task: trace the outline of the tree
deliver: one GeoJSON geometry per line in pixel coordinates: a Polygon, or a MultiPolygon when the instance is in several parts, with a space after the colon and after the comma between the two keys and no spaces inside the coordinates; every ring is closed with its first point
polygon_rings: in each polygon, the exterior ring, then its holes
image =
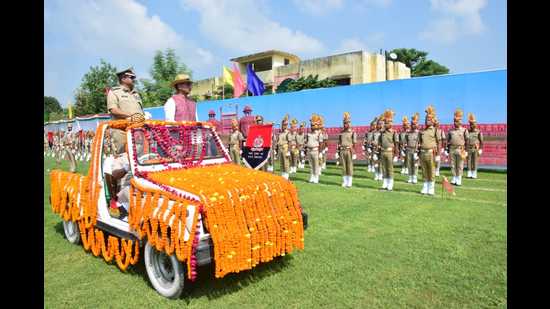
{"type": "Polygon", "coordinates": [[[116,68],[102,59],[99,66],[94,67],[90,67],[90,71],[84,75],[81,85],[76,91],[75,96],[74,115],[77,116],[90,114],[105,113],[107,112],[106,103],[106,96],[105,89],[114,87],[118,84],[118,80],[116,76],[116,68]]]}
{"type": "Polygon", "coordinates": [[[144,107],[162,106],[170,96],[171,97],[173,90],[171,83],[178,74],[185,74],[192,75],[192,71],[182,62],[178,58],[173,49],[166,49],[163,54],[162,50],[157,51],[154,57],[152,66],[149,73],[154,80],[144,79],[139,80],[143,86],[138,89],[142,97],[144,107]]]}
{"type": "Polygon", "coordinates": [[[50,114],[53,113],[58,112],[58,113],[63,111],[59,102],[55,97],[45,96],[44,97],[44,121],[46,122],[50,120],[50,114]]]}
{"type": "Polygon", "coordinates": [[[298,91],[306,89],[324,88],[333,87],[337,85],[335,81],[328,78],[322,80],[318,80],[318,75],[313,76],[309,75],[306,77],[301,77],[295,80],[286,80],[281,83],[275,92],[280,93],[298,91]]]}
{"type": "Polygon", "coordinates": [[[411,68],[411,77],[445,74],[449,73],[449,69],[446,67],[432,60],[428,60],[427,57],[428,53],[424,51],[420,51],[415,49],[398,48],[391,51],[397,55],[397,61],[404,63],[407,67],[411,68]]]}

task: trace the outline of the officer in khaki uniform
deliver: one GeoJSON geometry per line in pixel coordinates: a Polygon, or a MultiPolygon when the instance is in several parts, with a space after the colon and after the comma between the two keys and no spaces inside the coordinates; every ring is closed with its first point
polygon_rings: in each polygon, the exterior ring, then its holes
{"type": "Polygon", "coordinates": [[[297,171],[299,153],[297,139],[297,126],[298,122],[294,117],[291,121],[291,128],[289,133],[288,134],[287,138],[289,142],[290,158],[290,174],[298,172],[297,171]]]}
{"type": "Polygon", "coordinates": [[[281,123],[281,129],[278,135],[277,140],[277,147],[278,159],[280,160],[280,164],[281,176],[286,179],[290,178],[289,177],[290,153],[289,143],[290,141],[289,137],[288,122],[288,115],[285,115],[281,123]]]}
{"type": "Polygon", "coordinates": [[[434,160],[435,168],[435,176],[440,176],[441,154],[444,148],[444,142],[446,139],[445,133],[443,131],[440,127],[440,123],[438,119],[434,117],[434,127],[439,140],[439,142],[435,156],[434,160]]]}
{"type": "Polygon", "coordinates": [[[465,149],[465,144],[468,137],[467,134],[467,130],[461,126],[461,124],[463,113],[461,109],[457,109],[454,114],[454,128],[450,129],[447,136],[447,151],[449,154],[451,161],[451,170],[453,177],[450,183],[460,186],[462,183],[462,176],[464,165],[464,160],[466,159],[467,153],[465,149]]]}
{"type": "Polygon", "coordinates": [[[381,170],[383,177],[383,182],[382,189],[386,189],[389,191],[393,190],[393,185],[394,181],[393,176],[393,158],[398,150],[399,141],[399,137],[396,131],[393,130],[392,125],[393,120],[394,112],[390,110],[384,111],[385,128],[379,136],[378,147],[379,145],[380,160],[381,170]]]}
{"type": "Polygon", "coordinates": [[[421,193],[424,194],[434,195],[435,191],[434,161],[434,155],[439,142],[433,123],[435,116],[435,111],[431,105],[426,110],[425,129],[419,133],[420,155],[420,160],[424,182],[421,193]]]}
{"type": "Polygon", "coordinates": [[[374,180],[382,180],[383,178],[381,168],[381,156],[379,144],[381,134],[384,130],[385,124],[384,117],[382,114],[378,119],[376,129],[373,133],[373,139],[371,144],[374,169],[374,180]]]}
{"type": "Polygon", "coordinates": [[[411,119],[411,128],[406,132],[405,139],[406,156],[407,160],[408,181],[406,182],[416,184],[417,182],[417,175],[419,143],[418,144],[419,139],[418,122],[419,114],[415,113],[411,119]]]}
{"type": "Polygon", "coordinates": [[[319,181],[320,170],[319,159],[319,148],[323,141],[323,137],[320,131],[321,119],[319,115],[313,114],[310,120],[311,131],[306,134],[305,142],[305,146],[307,150],[307,157],[309,162],[310,168],[310,176],[309,183],[318,183],[319,181]]]}
{"type": "Polygon", "coordinates": [[[399,134],[399,150],[400,156],[402,159],[402,163],[401,174],[408,174],[407,168],[408,168],[406,152],[406,143],[405,139],[407,132],[410,128],[407,116],[402,117],[402,129],[400,133],[399,134]]]}
{"type": "Polygon", "coordinates": [[[229,137],[229,148],[231,160],[232,160],[234,164],[241,165],[241,156],[240,158],[241,151],[241,147],[243,140],[244,142],[244,138],[243,134],[239,131],[239,124],[237,120],[233,118],[232,123],[232,131],[229,137]]]}
{"type": "MultiPolygon", "coordinates": [[[[116,73],[119,80],[119,86],[111,88],[107,95],[107,108],[113,119],[126,119],[134,121],[141,121],[145,120],[141,97],[134,87],[134,81],[136,76],[132,68],[129,68],[120,72],[116,73]]],[[[112,129],[112,136],[117,154],[125,152],[126,139],[126,135],[124,131],[116,129],[112,129]]]]}
{"type": "Polygon", "coordinates": [[[320,122],[320,135],[321,133],[323,139],[322,140],[320,147],[319,159],[320,169],[320,175],[322,172],[322,170],[326,169],[326,162],[328,151],[328,134],[325,129],[324,124],[324,118],[321,116],[319,116],[321,121],[320,122]]]}
{"type": "Polygon", "coordinates": [[[303,169],[305,168],[305,151],[304,147],[305,141],[305,122],[301,122],[298,132],[296,135],[296,139],[299,156],[298,157],[299,162],[298,163],[298,168],[303,169]]]}
{"type": "Polygon", "coordinates": [[[374,172],[373,154],[372,145],[374,131],[376,130],[376,126],[378,118],[376,116],[372,122],[371,122],[369,127],[369,131],[365,133],[365,137],[362,149],[363,148],[365,155],[367,167],[367,172],[374,172]]]}
{"type": "Polygon", "coordinates": [[[482,153],[483,141],[483,136],[481,132],[478,128],[476,122],[475,116],[471,113],[469,113],[468,118],[470,126],[467,135],[467,140],[468,158],[467,162],[468,172],[467,178],[477,178],[477,168],[479,157],[482,153]]]}
{"type": "Polygon", "coordinates": [[[352,130],[351,125],[351,117],[349,113],[345,111],[343,121],[343,129],[338,138],[337,151],[337,159],[341,159],[340,160],[342,164],[343,180],[342,187],[348,187],[348,188],[352,186],[353,168],[353,161],[356,157],[354,150],[355,145],[357,142],[356,133],[352,130]]]}

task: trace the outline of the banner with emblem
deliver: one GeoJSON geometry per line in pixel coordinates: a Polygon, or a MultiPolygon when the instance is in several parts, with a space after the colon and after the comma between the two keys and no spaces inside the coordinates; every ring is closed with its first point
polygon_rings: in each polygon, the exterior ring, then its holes
{"type": "Polygon", "coordinates": [[[254,169],[260,169],[263,165],[267,163],[272,144],[272,124],[267,124],[265,125],[250,125],[245,146],[243,150],[242,157],[246,165],[247,166],[254,169]]]}

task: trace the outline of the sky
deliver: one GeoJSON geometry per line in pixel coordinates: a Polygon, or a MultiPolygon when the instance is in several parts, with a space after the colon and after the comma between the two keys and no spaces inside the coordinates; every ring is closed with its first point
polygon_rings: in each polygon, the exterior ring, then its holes
{"type": "Polygon", "coordinates": [[[507,25],[505,0],[254,0],[46,0],[44,7],[44,95],[56,97],[63,107],[74,100],[74,94],[81,82],[84,74],[103,59],[120,69],[133,66],[139,78],[148,78],[155,51],[173,48],[180,59],[191,69],[195,80],[221,75],[222,64],[231,67],[229,59],[266,50],[276,49],[296,54],[303,60],[358,50],[373,52],[398,48],[414,48],[429,52],[428,57],[448,67],[452,73],[459,73],[506,68],[507,25]]]}

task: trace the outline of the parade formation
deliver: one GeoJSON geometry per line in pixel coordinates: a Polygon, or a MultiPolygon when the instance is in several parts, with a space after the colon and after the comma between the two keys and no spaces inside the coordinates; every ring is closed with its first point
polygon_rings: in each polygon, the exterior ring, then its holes
{"type": "MultiPolygon", "coordinates": [[[[410,118],[403,116],[401,130],[397,131],[393,127],[394,111],[388,109],[379,116],[375,117],[361,140],[351,126],[351,114],[344,112],[341,132],[337,135],[336,150],[333,158],[342,170],[342,187],[351,188],[355,166],[357,162],[356,146],[359,142],[365,158],[361,163],[366,165],[366,173],[373,173],[373,179],[382,182],[380,189],[392,191],[394,187],[394,166],[401,166],[399,173],[407,176],[407,183],[417,184],[420,172],[423,183],[421,194],[435,195],[435,179],[440,176],[441,162],[447,162],[452,174],[451,184],[461,187],[463,172],[466,164],[468,178],[477,179],[478,162],[483,150],[483,135],[476,125],[476,120],[472,112],[468,114],[469,128],[462,127],[463,112],[458,108],[454,114],[454,126],[448,132],[444,132],[436,116],[434,107],[430,105],[425,110],[425,124],[420,130],[419,113],[412,114],[410,118]]],[[[289,129],[289,114],[282,118],[280,130],[273,130],[272,141],[273,146],[266,163],[258,169],[267,172],[275,173],[274,166],[277,160],[280,175],[286,179],[291,179],[291,175],[305,169],[307,161],[310,172],[309,183],[318,183],[328,159],[329,137],[323,126],[323,118],[317,114],[313,114],[310,119],[310,127],[306,129],[306,123],[292,118],[289,129]]],[[[78,161],[90,161],[91,145],[95,132],[81,130],[75,131],[69,122],[66,131],[44,132],[44,155],[60,160],[73,158],[78,161]]],[[[262,115],[251,116],[251,109],[248,105],[241,120],[233,119],[227,145],[232,162],[242,166],[242,151],[250,126],[265,124],[262,115]]],[[[113,146],[119,134],[115,129],[110,140],[105,143],[105,156],[118,150],[113,146]]],[[[218,132],[222,125],[215,118],[215,112],[210,109],[208,123],[218,132]]]]}

